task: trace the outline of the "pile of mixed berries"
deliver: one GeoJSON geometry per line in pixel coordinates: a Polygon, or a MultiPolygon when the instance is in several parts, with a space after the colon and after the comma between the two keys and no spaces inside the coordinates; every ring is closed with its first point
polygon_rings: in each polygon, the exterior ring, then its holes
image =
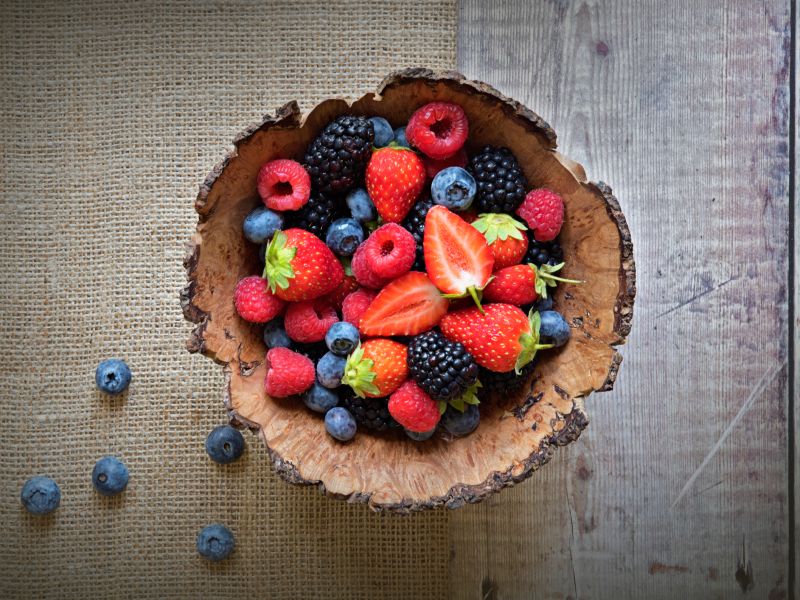
{"type": "Polygon", "coordinates": [[[470,125],[463,109],[454,103],[436,102],[419,107],[405,126],[394,130],[385,118],[346,115],[333,120],[309,146],[301,162],[284,158],[265,163],[258,172],[257,187],[264,204],[245,217],[244,237],[261,246],[263,275],[243,278],[235,289],[235,306],[242,319],[263,325],[267,367],[265,389],[274,398],[302,395],[307,408],[323,414],[327,432],[341,442],[353,438],[358,427],[380,432],[402,427],[408,436],[419,441],[430,438],[439,426],[453,436],[470,434],[480,423],[479,398],[494,390],[505,394],[520,388],[531,375],[537,350],[564,345],[571,335],[568,323],[552,307],[547,288],[566,280],[555,275],[563,265],[563,253],[557,240],[564,218],[563,198],[549,189],[531,189],[514,155],[508,148],[486,146],[470,157],[465,150],[470,125]]]}

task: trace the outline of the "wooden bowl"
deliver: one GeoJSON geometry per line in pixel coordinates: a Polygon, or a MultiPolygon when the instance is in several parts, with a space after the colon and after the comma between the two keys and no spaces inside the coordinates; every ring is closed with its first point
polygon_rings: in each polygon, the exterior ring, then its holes
{"type": "Polygon", "coordinates": [[[622,358],[614,347],[623,342],[630,330],[635,289],[635,271],[630,233],[617,201],[606,184],[587,183],[583,167],[556,152],[556,134],[542,118],[483,83],[467,80],[458,73],[411,69],[391,74],[371,93],[351,104],[341,99],[325,100],[303,118],[295,101],[238,135],[233,150],[202,183],[195,206],[200,218],[184,264],[190,280],[181,297],[185,317],[196,324],[187,345],[190,352],[199,352],[222,364],[226,381],[225,403],[233,422],[259,433],[266,444],[277,472],[290,483],[316,485],[326,494],[353,502],[366,502],[374,510],[406,512],[442,506],[453,508],[480,501],[493,493],[524,480],[552,457],[554,447],[575,441],[588,422],[582,401],[590,392],[611,390],[622,358]],[[305,148],[329,121],[344,113],[384,116],[395,126],[403,125],[417,107],[435,100],[453,101],[463,107],[470,121],[468,152],[487,144],[509,147],[515,153],[532,187],[548,187],[562,194],[566,205],[566,219],[560,238],[567,261],[563,276],[587,281],[584,285],[559,286],[554,301],[573,328],[571,341],[560,350],[544,352],[531,380],[515,397],[495,398],[482,404],[482,421],[475,434],[459,439],[436,438],[421,444],[401,436],[382,437],[361,431],[350,444],[337,443],[326,434],[321,419],[296,399],[272,399],[264,393],[265,351],[259,328],[238,318],[231,298],[238,279],[261,271],[256,247],[242,236],[243,217],[261,203],[256,188],[256,175],[262,163],[277,158],[302,158],[305,148]]]}

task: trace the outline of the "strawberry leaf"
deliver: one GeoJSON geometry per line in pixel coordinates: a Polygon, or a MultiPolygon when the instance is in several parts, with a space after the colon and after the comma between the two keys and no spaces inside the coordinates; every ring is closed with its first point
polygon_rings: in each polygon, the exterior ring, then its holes
{"type": "Polygon", "coordinates": [[[263,273],[263,278],[267,280],[271,292],[274,293],[278,287],[285,289],[289,287],[289,280],[296,276],[291,264],[297,252],[297,247],[286,247],[287,237],[283,231],[276,231],[267,248],[265,254],[265,267],[263,273]]]}
{"type": "Polygon", "coordinates": [[[514,219],[509,215],[501,213],[483,213],[471,225],[483,234],[489,246],[499,239],[503,242],[509,238],[523,240],[523,235],[521,232],[527,229],[522,223],[514,219]]]}
{"type": "Polygon", "coordinates": [[[522,347],[515,364],[515,371],[518,376],[521,372],[522,368],[533,360],[538,350],[552,348],[554,344],[539,344],[539,333],[541,321],[540,314],[532,308],[528,315],[529,323],[529,331],[520,335],[519,342],[522,347]]]}
{"type": "Polygon", "coordinates": [[[374,365],[374,360],[363,357],[363,348],[359,344],[346,361],[342,383],[351,387],[356,395],[362,398],[368,393],[377,395],[381,392],[373,382],[377,375],[373,369],[374,365]]]}

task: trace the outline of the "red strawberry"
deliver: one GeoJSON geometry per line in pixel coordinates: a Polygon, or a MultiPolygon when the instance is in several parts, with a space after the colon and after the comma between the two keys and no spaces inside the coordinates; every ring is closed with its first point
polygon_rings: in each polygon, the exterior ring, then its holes
{"type": "Polygon", "coordinates": [[[347,274],[346,273],[340,285],[325,297],[331,305],[338,310],[341,310],[344,299],[350,294],[358,289],[359,285],[354,276],[347,274]]]}
{"type": "Polygon", "coordinates": [[[509,304],[487,304],[482,314],[475,306],[447,314],[440,323],[440,327],[446,338],[463,344],[479,365],[496,372],[507,372],[513,369],[518,375],[522,368],[532,360],[539,349],[552,348],[551,344],[545,345],[539,344],[539,313],[532,310],[528,316],[517,307],[509,304]]]}
{"type": "Polygon", "coordinates": [[[276,398],[280,398],[302,393],[312,386],[315,380],[315,370],[314,365],[310,359],[286,348],[278,347],[270,349],[267,353],[266,358],[268,368],[265,380],[265,389],[268,395],[276,398]]]}
{"type": "Polygon", "coordinates": [[[258,192],[267,208],[280,211],[287,210],[297,210],[308,202],[311,190],[311,184],[309,175],[300,163],[286,159],[280,159],[271,161],[263,165],[259,171],[257,181],[258,192]]]}
{"type": "Polygon", "coordinates": [[[406,128],[406,136],[411,145],[418,149],[427,156],[439,160],[450,157],[462,148],[467,138],[469,129],[467,116],[462,108],[456,104],[444,102],[433,102],[423,106],[413,113],[406,128]]]}
{"type": "Polygon", "coordinates": [[[499,213],[484,213],[471,224],[483,234],[494,256],[494,267],[495,271],[511,265],[518,264],[523,258],[528,247],[528,238],[523,232],[527,229],[524,225],[507,214],[499,213]]]}
{"type": "Polygon", "coordinates": [[[377,295],[376,291],[366,288],[361,288],[356,291],[348,295],[343,302],[342,309],[342,320],[359,327],[361,318],[377,295]]]}
{"type": "Polygon", "coordinates": [[[331,325],[339,321],[336,311],[331,304],[324,299],[316,299],[318,300],[293,303],[288,306],[284,320],[285,331],[289,338],[297,342],[310,343],[322,341],[331,325]]]}
{"type": "Polygon", "coordinates": [[[555,287],[559,281],[569,283],[582,283],[577,280],[565,279],[552,274],[562,269],[564,262],[554,266],[545,264],[539,267],[533,264],[527,264],[513,265],[495,272],[493,278],[484,290],[483,297],[486,301],[520,305],[528,304],[540,297],[547,298],[547,287],[555,287]]]}
{"type": "Polygon", "coordinates": [[[370,336],[416,335],[435,326],[447,312],[448,300],[443,297],[423,272],[409,272],[385,287],[378,295],[361,318],[359,328],[362,334],[370,336]]]}
{"type": "Polygon", "coordinates": [[[564,204],[560,195],[546,188],[541,188],[530,191],[523,202],[517,209],[516,213],[525,220],[532,231],[535,239],[542,242],[550,241],[556,238],[562,226],[564,218],[564,204]]]}
{"type": "Polygon", "coordinates": [[[359,284],[364,287],[374,289],[379,289],[385,286],[389,280],[379,276],[372,271],[369,266],[366,257],[366,252],[365,243],[362,243],[356,250],[352,258],[351,267],[353,274],[359,284]]]}
{"type": "Polygon", "coordinates": [[[442,206],[436,204],[428,211],[425,222],[423,246],[426,268],[428,275],[437,288],[450,297],[460,297],[469,293],[480,307],[479,292],[486,284],[491,276],[494,260],[486,240],[481,233],[454,213],[442,206]]]}
{"type": "Polygon", "coordinates": [[[392,146],[375,150],[367,166],[365,178],[367,191],[382,219],[386,222],[399,223],[405,218],[421,192],[426,182],[425,169],[419,156],[410,149],[392,146]]]}
{"type": "Polygon", "coordinates": [[[468,162],[468,158],[465,150],[462,148],[453,155],[447,158],[439,160],[428,157],[424,157],[423,160],[428,178],[432,180],[439,172],[448,167],[455,166],[465,168],[468,162]]]}
{"type": "Polygon", "coordinates": [[[393,418],[408,431],[423,433],[433,430],[439,422],[441,416],[437,403],[432,399],[413,380],[408,380],[399,387],[391,396],[388,403],[388,409],[393,418]]]}
{"type": "Polygon", "coordinates": [[[314,299],[330,292],[340,285],[344,276],[342,265],[325,243],[311,233],[302,229],[293,228],[285,231],[276,231],[265,253],[265,262],[264,277],[268,280],[271,291],[281,299],[294,302],[314,299]]]}
{"type": "Polygon", "coordinates": [[[256,323],[266,323],[281,313],[285,306],[285,302],[271,293],[268,288],[267,281],[257,275],[241,279],[236,286],[234,300],[237,312],[244,320],[256,323]]]}
{"type": "Polygon", "coordinates": [[[387,279],[392,279],[407,273],[411,268],[415,260],[416,242],[413,236],[406,229],[395,223],[387,223],[374,230],[364,243],[364,251],[366,263],[370,271],[379,277],[387,279]]]}
{"type": "Polygon", "coordinates": [[[360,344],[347,359],[343,382],[351,387],[356,394],[361,397],[380,397],[387,396],[394,392],[408,377],[407,356],[407,347],[399,342],[384,338],[375,338],[360,344]]]}

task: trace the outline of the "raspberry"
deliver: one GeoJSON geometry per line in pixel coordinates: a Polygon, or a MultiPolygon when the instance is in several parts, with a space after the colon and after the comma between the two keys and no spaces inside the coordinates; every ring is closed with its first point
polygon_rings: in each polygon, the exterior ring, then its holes
{"type": "Polygon", "coordinates": [[[355,278],[351,275],[345,275],[345,276],[341,284],[329,294],[326,296],[326,300],[337,310],[341,310],[344,299],[351,293],[355,291],[359,288],[359,285],[355,278]]]}
{"type": "Polygon", "coordinates": [[[338,321],[337,313],[331,304],[324,300],[308,301],[290,304],[287,309],[284,321],[285,330],[289,338],[297,342],[306,343],[318,342],[324,339],[325,335],[332,324],[338,321]]]}
{"type": "Polygon", "coordinates": [[[362,316],[377,295],[377,292],[366,288],[362,288],[346,296],[342,305],[342,320],[350,323],[358,327],[362,316]]]}
{"type": "Polygon", "coordinates": [[[257,181],[258,192],[267,207],[276,211],[297,210],[306,204],[310,197],[311,187],[310,177],[301,164],[295,161],[286,159],[279,159],[264,164],[259,171],[257,181]]]}
{"type": "Polygon", "coordinates": [[[367,263],[365,250],[366,242],[360,245],[357,249],[351,260],[351,269],[355,278],[361,286],[373,289],[379,289],[383,287],[388,283],[388,279],[380,277],[373,272],[369,267],[367,263]]]}
{"type": "Polygon", "coordinates": [[[526,221],[532,232],[533,237],[538,241],[545,242],[555,239],[562,227],[564,216],[564,204],[560,195],[546,188],[540,188],[531,191],[527,194],[523,202],[517,209],[516,213],[526,221]]]}
{"type": "Polygon", "coordinates": [[[408,272],[415,260],[416,244],[413,235],[397,223],[387,223],[374,231],[364,243],[364,251],[367,268],[378,277],[386,279],[394,279],[408,272]]]}
{"type": "Polygon", "coordinates": [[[427,176],[431,181],[442,170],[448,167],[455,166],[465,168],[468,163],[468,158],[464,149],[462,148],[452,156],[444,159],[439,160],[428,157],[423,157],[423,163],[425,167],[427,176]]]}
{"type": "Polygon", "coordinates": [[[423,106],[412,115],[406,128],[406,137],[411,144],[427,156],[439,160],[450,157],[463,147],[468,135],[468,121],[465,113],[461,107],[453,103],[439,102],[434,102],[423,106]]]}
{"type": "Polygon", "coordinates": [[[279,398],[299,394],[311,387],[315,380],[315,366],[309,358],[285,348],[278,347],[268,350],[266,357],[268,368],[265,380],[265,390],[269,396],[279,398]]]}
{"type": "Polygon", "coordinates": [[[402,384],[390,397],[388,404],[390,414],[398,423],[410,431],[419,433],[429,431],[435,428],[439,421],[440,415],[438,404],[433,400],[413,381],[409,380],[402,384]]]}
{"type": "Polygon", "coordinates": [[[267,280],[257,276],[250,276],[239,281],[236,287],[234,301],[237,312],[244,320],[256,323],[266,323],[281,313],[285,306],[285,302],[272,294],[269,290],[267,280]]]}

